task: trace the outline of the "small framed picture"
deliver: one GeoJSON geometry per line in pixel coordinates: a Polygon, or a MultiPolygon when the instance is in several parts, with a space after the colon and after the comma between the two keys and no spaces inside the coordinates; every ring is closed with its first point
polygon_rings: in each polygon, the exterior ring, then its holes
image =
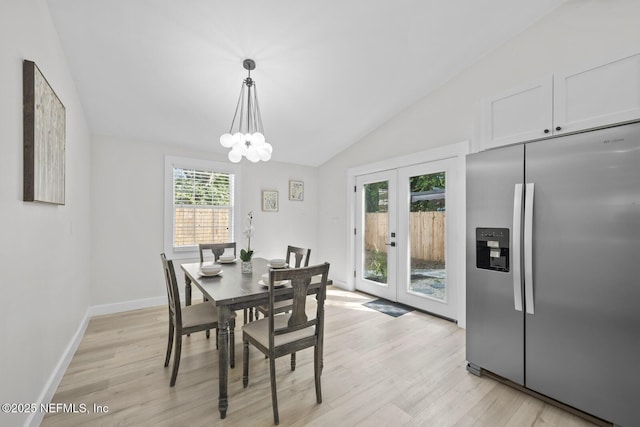
{"type": "Polygon", "coordinates": [[[303,181],[291,180],[289,182],[289,200],[298,201],[304,201],[304,185],[303,181]]]}
{"type": "Polygon", "coordinates": [[[278,212],[278,191],[270,190],[262,190],[262,211],[269,212],[278,212]]]}

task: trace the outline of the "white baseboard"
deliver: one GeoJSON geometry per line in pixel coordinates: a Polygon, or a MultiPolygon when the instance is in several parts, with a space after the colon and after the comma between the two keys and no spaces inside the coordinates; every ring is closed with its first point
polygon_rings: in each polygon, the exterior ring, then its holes
{"type": "Polygon", "coordinates": [[[343,281],[332,279],[333,283],[333,287],[334,286],[343,290],[352,291],[353,291],[347,283],[343,281]]]}
{"type": "Polygon", "coordinates": [[[116,313],[133,310],[152,307],[162,305],[167,305],[167,296],[162,296],[142,299],[94,306],[89,307],[88,314],[90,318],[95,316],[116,313]]]}
{"type": "MultiPolygon", "coordinates": [[[[41,394],[36,401],[37,407],[41,405],[50,403],[62,379],[64,374],[76,351],[83,337],[89,321],[89,310],[88,309],[76,332],[69,343],[57,365],[48,380],[41,394]]],[[[43,411],[35,411],[30,414],[25,423],[25,426],[36,427],[40,425],[45,414],[43,411]]]]}
{"type": "MultiPolygon", "coordinates": [[[[109,314],[163,305],[167,305],[167,296],[156,297],[102,305],[93,306],[89,307],[76,332],[69,343],[52,374],[46,384],[36,403],[39,408],[41,404],[46,404],[50,403],[64,375],[68,366],[81,342],[89,322],[91,318],[95,316],[109,314]]],[[[45,414],[39,410],[31,413],[24,425],[30,427],[36,427],[40,425],[45,414]]]]}

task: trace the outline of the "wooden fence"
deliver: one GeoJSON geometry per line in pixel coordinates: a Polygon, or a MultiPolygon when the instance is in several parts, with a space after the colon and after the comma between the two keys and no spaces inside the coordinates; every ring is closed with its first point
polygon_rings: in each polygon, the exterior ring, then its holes
{"type": "MultiPolygon", "coordinates": [[[[409,218],[410,224],[409,229],[411,244],[410,252],[411,257],[428,261],[445,262],[445,212],[411,212],[409,218]]],[[[387,252],[388,227],[387,220],[388,218],[386,213],[367,213],[365,217],[365,249],[369,250],[373,250],[377,249],[382,252],[387,252]]]]}
{"type": "Polygon", "coordinates": [[[175,212],[175,246],[187,246],[196,245],[200,243],[215,243],[228,242],[230,238],[229,232],[230,214],[228,208],[217,208],[191,206],[187,207],[176,207],[175,212]]]}

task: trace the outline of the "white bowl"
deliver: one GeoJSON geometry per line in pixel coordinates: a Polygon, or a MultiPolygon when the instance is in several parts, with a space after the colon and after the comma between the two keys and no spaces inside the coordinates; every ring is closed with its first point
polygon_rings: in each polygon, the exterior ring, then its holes
{"type": "Polygon", "coordinates": [[[271,259],[269,262],[269,264],[273,267],[283,267],[286,263],[284,259],[271,259]]]}
{"type": "Polygon", "coordinates": [[[224,261],[222,262],[228,261],[232,261],[236,258],[232,255],[222,255],[219,257],[219,261],[224,261]]]}
{"type": "Polygon", "coordinates": [[[220,272],[222,268],[223,267],[219,264],[202,264],[201,269],[202,273],[209,275],[216,274],[220,272]]]}

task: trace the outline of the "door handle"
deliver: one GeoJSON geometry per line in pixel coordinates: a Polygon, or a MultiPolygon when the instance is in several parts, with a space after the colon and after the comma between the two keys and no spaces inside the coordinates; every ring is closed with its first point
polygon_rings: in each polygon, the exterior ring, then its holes
{"type": "Polygon", "coordinates": [[[534,289],[532,257],[533,214],[534,200],[534,183],[526,183],[525,200],[524,227],[524,280],[525,290],[526,312],[530,314],[534,314],[534,289]]]}
{"type": "Polygon", "coordinates": [[[396,242],[388,242],[384,244],[387,246],[395,247],[396,246],[396,242]]]}
{"type": "Polygon", "coordinates": [[[512,236],[512,267],[513,281],[514,303],[514,309],[521,312],[523,308],[522,303],[521,262],[521,252],[522,214],[522,208],[523,184],[515,184],[514,193],[513,221],[512,236]]]}

